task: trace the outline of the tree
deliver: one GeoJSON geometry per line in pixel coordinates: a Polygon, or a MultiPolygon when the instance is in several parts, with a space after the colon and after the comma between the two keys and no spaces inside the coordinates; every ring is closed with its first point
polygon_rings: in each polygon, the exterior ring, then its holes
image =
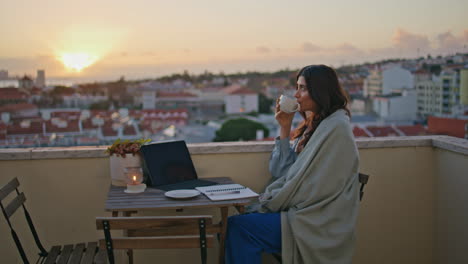
{"type": "Polygon", "coordinates": [[[259,104],[259,113],[266,113],[264,114],[272,113],[272,107],[274,100],[272,99],[267,98],[266,96],[261,93],[259,93],[259,98],[258,96],[259,104]]]}
{"type": "Polygon", "coordinates": [[[269,130],[262,124],[248,119],[242,118],[238,118],[229,120],[222,125],[220,129],[216,131],[216,136],[213,142],[231,141],[248,140],[252,140],[256,139],[256,130],[264,130],[264,136],[268,138],[269,130]]]}
{"type": "Polygon", "coordinates": [[[111,103],[108,101],[99,101],[101,102],[97,102],[90,105],[89,108],[91,110],[109,110],[111,103]]]}

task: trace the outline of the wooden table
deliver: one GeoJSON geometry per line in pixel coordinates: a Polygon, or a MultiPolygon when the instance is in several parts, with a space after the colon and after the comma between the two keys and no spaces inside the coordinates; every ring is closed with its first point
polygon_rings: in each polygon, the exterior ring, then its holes
{"type": "MultiPolygon", "coordinates": [[[[112,216],[116,217],[119,216],[119,212],[124,216],[128,216],[139,211],[150,210],[162,210],[173,209],[177,211],[181,211],[188,208],[220,208],[221,219],[220,223],[212,227],[220,233],[219,250],[219,263],[224,263],[224,242],[227,228],[228,208],[231,206],[235,207],[240,213],[244,212],[245,205],[249,204],[252,198],[244,199],[229,200],[221,201],[212,201],[202,194],[190,200],[176,200],[168,198],[164,195],[165,191],[153,188],[147,188],[144,193],[132,194],[124,193],[125,187],[121,187],[111,186],[107,198],[105,205],[105,211],[112,211],[112,216]]],[[[215,182],[222,184],[229,184],[234,183],[230,178],[224,177],[218,178],[203,178],[215,182]]],[[[130,250],[129,255],[133,254],[130,250]]]]}

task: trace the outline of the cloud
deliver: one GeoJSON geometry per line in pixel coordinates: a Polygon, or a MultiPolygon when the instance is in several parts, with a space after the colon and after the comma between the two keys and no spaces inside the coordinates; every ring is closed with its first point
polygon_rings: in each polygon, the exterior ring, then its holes
{"type": "Polygon", "coordinates": [[[271,52],[270,48],[269,48],[265,46],[260,46],[256,47],[256,52],[259,53],[263,54],[267,54],[271,52]]]}
{"type": "Polygon", "coordinates": [[[441,33],[436,36],[436,42],[437,50],[442,53],[458,51],[463,49],[464,47],[468,42],[468,29],[467,29],[458,36],[453,35],[451,31],[446,31],[448,32],[441,33]]]}
{"type": "Polygon", "coordinates": [[[301,44],[300,49],[301,51],[309,53],[319,52],[323,50],[324,49],[310,42],[305,42],[301,44]]]}
{"type": "Polygon", "coordinates": [[[364,51],[348,43],[344,43],[337,46],[337,47],[332,49],[332,51],[335,51],[340,53],[358,55],[364,53],[364,51]]]}
{"type": "Polygon", "coordinates": [[[415,34],[405,31],[404,29],[398,28],[394,34],[392,38],[392,40],[395,46],[406,51],[414,51],[419,49],[424,50],[430,48],[430,42],[427,36],[415,34]]]}

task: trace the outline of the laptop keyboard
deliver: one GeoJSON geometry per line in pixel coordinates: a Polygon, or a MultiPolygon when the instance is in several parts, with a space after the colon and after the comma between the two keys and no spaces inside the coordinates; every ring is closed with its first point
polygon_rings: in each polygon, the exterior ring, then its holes
{"type": "Polygon", "coordinates": [[[190,180],[192,181],[187,181],[173,184],[157,186],[154,186],[155,188],[160,189],[166,191],[176,190],[183,189],[195,189],[195,187],[200,187],[205,186],[216,185],[217,183],[211,181],[203,180],[190,180]]]}

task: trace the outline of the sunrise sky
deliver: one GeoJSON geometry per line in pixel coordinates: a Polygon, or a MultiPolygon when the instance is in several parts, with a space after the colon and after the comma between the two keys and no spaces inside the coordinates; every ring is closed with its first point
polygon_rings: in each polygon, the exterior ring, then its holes
{"type": "Polygon", "coordinates": [[[237,0],[233,1],[205,0],[192,1],[126,0],[16,0],[0,2],[0,69],[7,69],[11,75],[34,74],[37,69],[45,69],[48,77],[64,77],[106,79],[115,79],[123,75],[130,79],[135,78],[155,77],[185,70],[194,73],[199,73],[205,70],[216,72],[223,71],[227,73],[252,70],[267,71],[299,67],[307,64],[324,63],[335,66],[398,57],[410,57],[445,54],[468,51],[468,21],[466,13],[468,1],[464,0],[386,0],[329,0],[325,1],[307,0],[237,0]]]}

